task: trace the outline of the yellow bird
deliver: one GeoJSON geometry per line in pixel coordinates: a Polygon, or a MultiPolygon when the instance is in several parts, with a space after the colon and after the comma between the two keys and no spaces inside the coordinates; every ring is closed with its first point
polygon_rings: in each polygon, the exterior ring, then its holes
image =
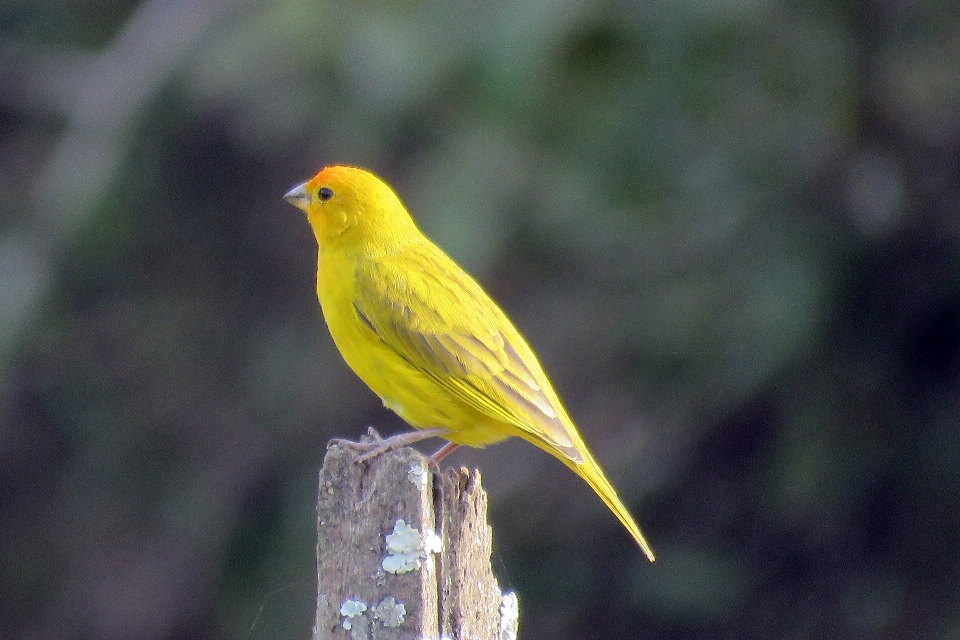
{"type": "Polygon", "coordinates": [[[637,542],[651,562],[655,559],[652,549],[584,443],[531,350],[512,323],[475,280],[420,231],[396,194],[382,180],[364,169],[332,165],[287,193],[285,199],[304,211],[318,241],[317,294],[332,338],[349,367],[382,399],[384,405],[418,430],[368,444],[366,457],[425,438],[437,436],[450,441],[433,456],[437,461],[459,445],[482,447],[517,435],[556,457],[587,482],[637,542]]]}

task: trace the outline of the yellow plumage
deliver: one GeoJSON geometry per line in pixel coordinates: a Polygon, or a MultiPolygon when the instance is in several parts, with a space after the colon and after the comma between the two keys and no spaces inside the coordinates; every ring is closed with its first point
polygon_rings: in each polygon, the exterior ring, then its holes
{"type": "MultiPolygon", "coordinates": [[[[509,319],[468,274],[421,233],[395,193],[375,175],[356,167],[327,167],[309,181],[293,189],[284,197],[306,213],[319,245],[317,287],[320,304],[334,342],[349,366],[391,409],[426,436],[439,435],[455,444],[482,447],[517,435],[558,458],[590,485],[653,562],[655,556],[640,530],[584,444],[533,353],[509,319]]],[[[419,435],[397,441],[410,442],[419,435]]]]}

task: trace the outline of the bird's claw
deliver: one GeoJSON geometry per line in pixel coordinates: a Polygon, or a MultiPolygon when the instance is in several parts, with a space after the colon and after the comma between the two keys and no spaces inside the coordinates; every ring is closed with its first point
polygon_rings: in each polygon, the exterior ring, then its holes
{"type": "Polygon", "coordinates": [[[357,462],[362,462],[388,450],[384,443],[389,442],[389,438],[385,439],[380,435],[374,427],[370,425],[367,430],[367,432],[359,441],[355,441],[343,438],[335,438],[330,441],[328,446],[339,445],[364,454],[358,458],[357,462]]]}

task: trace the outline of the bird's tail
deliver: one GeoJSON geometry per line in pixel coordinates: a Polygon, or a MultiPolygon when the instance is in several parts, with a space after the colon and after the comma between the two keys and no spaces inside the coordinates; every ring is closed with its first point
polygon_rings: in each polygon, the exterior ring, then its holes
{"type": "Polygon", "coordinates": [[[580,452],[583,458],[583,462],[579,463],[564,460],[572,470],[585,480],[628,531],[651,562],[655,561],[655,554],[632,516],[623,504],[602,470],[589,452],[584,447],[580,452]]]}

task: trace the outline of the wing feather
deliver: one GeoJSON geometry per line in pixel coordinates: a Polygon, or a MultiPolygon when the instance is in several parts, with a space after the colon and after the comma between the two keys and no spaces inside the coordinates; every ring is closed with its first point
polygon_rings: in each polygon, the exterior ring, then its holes
{"type": "Polygon", "coordinates": [[[532,352],[503,313],[477,283],[444,254],[431,245],[422,245],[398,255],[357,261],[354,308],[361,322],[400,357],[468,405],[490,417],[510,424],[526,434],[551,446],[573,461],[582,460],[564,423],[569,421],[532,352]],[[465,301],[469,301],[469,317],[463,311],[465,301]]]}

